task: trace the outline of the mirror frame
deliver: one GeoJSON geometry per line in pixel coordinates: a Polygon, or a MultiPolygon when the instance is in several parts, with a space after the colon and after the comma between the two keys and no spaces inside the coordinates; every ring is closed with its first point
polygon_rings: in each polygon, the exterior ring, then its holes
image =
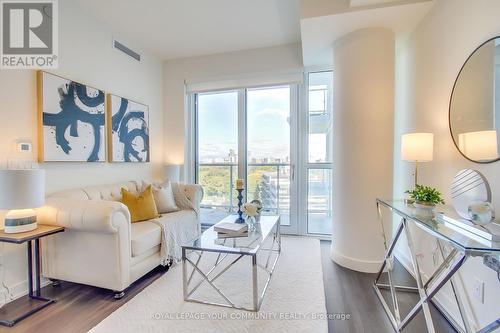
{"type": "Polygon", "coordinates": [[[463,70],[470,59],[478,50],[486,44],[496,39],[500,39],[500,35],[490,38],[475,48],[473,52],[469,55],[461,67],[459,72],[455,80],[449,102],[448,120],[449,130],[454,145],[458,151],[463,157],[472,162],[480,164],[487,164],[496,162],[500,160],[500,155],[497,159],[489,161],[479,161],[473,160],[466,156],[459,148],[458,144],[454,138],[452,129],[451,122],[452,102],[458,80],[463,70]]]}

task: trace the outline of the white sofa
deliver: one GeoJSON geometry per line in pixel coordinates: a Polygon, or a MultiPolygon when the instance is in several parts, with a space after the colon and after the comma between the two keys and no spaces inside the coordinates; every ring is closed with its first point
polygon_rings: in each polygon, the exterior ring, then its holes
{"type": "MultiPolygon", "coordinates": [[[[128,208],[120,202],[122,187],[136,193],[142,191],[143,181],[131,181],[126,183],[97,187],[75,189],[54,194],[47,198],[45,206],[38,210],[38,223],[65,226],[65,232],[45,238],[42,247],[42,264],[43,276],[56,281],[61,280],[79,283],[114,290],[116,299],[123,297],[125,289],[132,283],[162,263],[160,253],[162,230],[160,226],[152,221],[131,223],[128,208]]],[[[203,196],[202,186],[179,184],[179,192],[183,192],[193,207],[180,206],[181,210],[173,213],[163,214],[157,218],[167,222],[168,229],[171,225],[178,233],[185,232],[187,227],[190,235],[200,233],[200,224],[197,211],[203,196]]]]}

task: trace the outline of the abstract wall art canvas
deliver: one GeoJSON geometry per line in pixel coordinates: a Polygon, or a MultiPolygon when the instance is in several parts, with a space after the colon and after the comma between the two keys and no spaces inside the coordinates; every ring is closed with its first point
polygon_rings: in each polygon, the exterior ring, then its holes
{"type": "Polygon", "coordinates": [[[150,162],[149,122],[149,106],[115,95],[108,94],[108,122],[109,150],[110,161],[115,162],[150,162]]]}
{"type": "Polygon", "coordinates": [[[47,162],[61,161],[74,162],[104,162],[106,157],[105,132],[105,95],[104,91],[39,70],[38,77],[39,129],[40,141],[39,160],[47,162]]]}

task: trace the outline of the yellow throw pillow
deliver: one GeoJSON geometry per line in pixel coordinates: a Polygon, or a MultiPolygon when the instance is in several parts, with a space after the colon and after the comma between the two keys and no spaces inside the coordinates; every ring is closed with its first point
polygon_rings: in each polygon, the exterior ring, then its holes
{"type": "Polygon", "coordinates": [[[158,213],[153,194],[151,185],[149,185],[143,192],[139,194],[135,194],[130,192],[123,188],[121,188],[122,199],[121,202],[127,206],[130,212],[131,216],[131,223],[143,221],[151,219],[158,217],[158,213]]]}

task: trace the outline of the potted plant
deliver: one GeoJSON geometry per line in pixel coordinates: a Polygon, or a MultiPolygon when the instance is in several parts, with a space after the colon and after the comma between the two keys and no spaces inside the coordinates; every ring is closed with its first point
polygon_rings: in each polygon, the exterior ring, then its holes
{"type": "Polygon", "coordinates": [[[420,208],[434,208],[436,204],[443,204],[445,203],[440,192],[436,189],[428,186],[419,185],[415,185],[415,189],[406,191],[405,193],[408,193],[410,198],[414,201],[414,206],[420,208]]]}

